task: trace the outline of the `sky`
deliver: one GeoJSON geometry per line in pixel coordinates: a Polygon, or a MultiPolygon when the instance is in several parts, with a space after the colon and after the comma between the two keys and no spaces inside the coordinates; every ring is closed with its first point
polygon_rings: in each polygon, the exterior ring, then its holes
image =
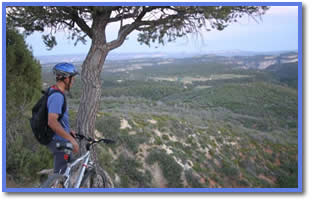
{"type": "MultiPolygon", "coordinates": [[[[222,31],[213,30],[209,32],[202,32],[202,37],[197,38],[196,36],[190,35],[186,38],[177,39],[175,42],[167,43],[165,46],[156,44],[150,46],[144,45],[140,45],[137,41],[137,32],[132,32],[122,46],[114,50],[115,53],[144,53],[148,52],[187,53],[204,53],[222,50],[231,50],[254,51],[260,52],[265,51],[273,51],[298,50],[298,10],[296,6],[272,6],[262,18],[256,21],[246,15],[236,23],[230,25],[222,31]]],[[[91,42],[89,38],[86,45],[79,43],[74,47],[74,41],[67,39],[68,33],[63,31],[56,32],[57,46],[51,50],[47,50],[41,38],[42,33],[37,32],[26,38],[27,44],[32,48],[34,56],[56,55],[77,54],[85,54],[88,52],[91,42]]],[[[111,24],[107,30],[107,36],[108,40],[114,39],[117,34],[117,25],[111,24]]]]}
{"type": "MultiPolygon", "coordinates": [[[[165,46],[156,44],[150,46],[144,45],[140,45],[137,41],[137,32],[132,32],[122,46],[114,50],[115,53],[144,53],[148,52],[187,53],[204,53],[221,50],[231,50],[254,51],[260,52],[265,51],[273,51],[298,50],[298,10],[296,6],[272,6],[262,18],[256,21],[246,15],[236,23],[230,25],[222,31],[213,30],[209,32],[202,32],[202,37],[197,38],[196,36],[190,35],[186,38],[178,39],[174,42],[169,43],[165,46]]],[[[63,31],[56,32],[57,46],[51,50],[47,50],[42,40],[41,33],[37,32],[26,38],[27,44],[32,48],[34,56],[56,55],[77,54],[87,54],[91,43],[90,38],[84,46],[81,42],[74,47],[74,41],[67,39],[68,33],[63,31]]],[[[116,38],[118,25],[111,24],[107,30],[107,39],[110,40],[116,38]]]]}
{"type": "MultiPolygon", "coordinates": [[[[221,205],[228,206],[241,204],[245,206],[251,206],[255,205],[260,206],[284,204],[291,206],[304,205],[311,205],[316,200],[315,189],[313,182],[316,182],[316,175],[314,175],[316,168],[315,160],[316,152],[314,148],[316,144],[315,131],[314,126],[316,111],[316,98],[315,91],[316,87],[315,83],[316,69],[315,71],[314,51],[316,43],[315,21],[316,15],[316,0],[302,0],[303,4],[303,19],[304,23],[303,30],[303,78],[303,125],[303,152],[303,167],[303,193],[271,194],[273,193],[257,194],[237,194],[233,193],[221,194],[194,194],[176,195],[172,194],[168,195],[162,194],[139,194],[125,195],[121,193],[124,197],[119,200],[120,204],[139,205],[148,205],[148,201],[155,201],[157,205],[180,204],[184,206],[197,204],[202,205],[211,203],[217,205],[221,205]]],[[[71,204],[98,204],[105,201],[109,204],[117,204],[118,200],[117,195],[107,195],[103,194],[99,195],[76,195],[75,199],[73,195],[47,194],[36,195],[28,194],[10,194],[3,192],[0,195],[1,202],[13,205],[29,205],[27,204],[38,205],[44,201],[38,201],[39,198],[47,202],[48,205],[55,205],[56,195],[61,196],[63,202],[71,204]]],[[[287,45],[296,40],[295,37],[283,36],[290,41],[284,41],[287,45]]],[[[46,53],[43,43],[41,47],[37,52],[39,54],[46,53]]],[[[278,14],[289,18],[295,14],[291,13],[285,14],[281,12],[278,14]]],[[[73,53],[75,49],[72,45],[64,51],[73,53]]],[[[5,113],[5,108],[3,108],[1,102],[1,118],[5,113]],[[4,114],[2,116],[2,110],[4,110],[4,114]]],[[[292,25],[293,29],[297,29],[297,19],[292,25]]],[[[278,1],[289,2],[293,1],[297,2],[297,0],[276,0],[278,1]]],[[[276,43],[279,44],[284,39],[280,38],[276,43]]],[[[58,47],[55,49],[47,53],[56,52],[58,47]]],[[[2,71],[0,70],[1,79],[3,80],[2,71]]],[[[5,97],[4,91],[0,98],[5,97]]],[[[295,35],[295,31],[291,29],[292,34],[295,35]]],[[[2,91],[2,84],[0,84],[0,91],[2,91]]],[[[215,42],[209,45],[214,46],[215,42]]],[[[290,33],[286,31],[286,36],[290,33]]],[[[293,43],[293,47],[298,44],[293,43]]],[[[62,49],[57,53],[62,53],[62,49]]],[[[83,0],[73,0],[76,1],[85,1],[83,0]]],[[[0,154],[2,159],[3,152],[0,154]]],[[[0,120],[2,126],[2,117],[0,120]]],[[[140,49],[139,45],[136,49],[140,49]]],[[[39,43],[39,38],[36,42],[39,43]]],[[[62,42],[67,44],[67,41],[62,42]]]]}

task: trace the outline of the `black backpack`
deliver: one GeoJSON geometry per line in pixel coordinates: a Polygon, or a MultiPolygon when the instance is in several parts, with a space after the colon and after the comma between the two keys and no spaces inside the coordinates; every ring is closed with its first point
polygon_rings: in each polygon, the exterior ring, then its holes
{"type": "Polygon", "coordinates": [[[51,142],[54,133],[50,127],[48,125],[48,110],[47,105],[48,97],[53,94],[53,93],[58,92],[62,94],[64,98],[64,102],[62,108],[62,114],[58,116],[58,120],[59,122],[62,118],[66,110],[66,99],[64,95],[61,91],[52,89],[54,90],[46,89],[48,90],[41,92],[45,95],[43,95],[32,109],[32,117],[30,120],[31,127],[35,137],[38,141],[40,144],[47,145],[51,142]]]}

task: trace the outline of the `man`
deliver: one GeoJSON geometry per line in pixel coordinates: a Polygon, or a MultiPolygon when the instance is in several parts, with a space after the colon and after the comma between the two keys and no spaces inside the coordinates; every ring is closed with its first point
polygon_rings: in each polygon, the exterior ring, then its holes
{"type": "Polygon", "coordinates": [[[63,95],[65,91],[69,91],[73,84],[75,79],[75,77],[78,73],[74,65],[67,63],[59,63],[53,67],[53,72],[56,76],[56,84],[51,87],[50,90],[58,90],[61,92],[56,92],[50,95],[47,101],[48,115],[48,125],[53,131],[55,133],[51,141],[48,145],[48,147],[52,152],[54,156],[54,173],[64,173],[67,165],[67,162],[64,157],[65,153],[56,149],[56,142],[70,142],[73,146],[73,152],[78,153],[79,149],[79,145],[74,138],[75,132],[71,130],[69,122],[69,117],[68,108],[66,104],[66,109],[61,119],[58,122],[59,115],[63,114],[62,113],[62,108],[65,101],[64,97],[66,96],[63,95]]]}

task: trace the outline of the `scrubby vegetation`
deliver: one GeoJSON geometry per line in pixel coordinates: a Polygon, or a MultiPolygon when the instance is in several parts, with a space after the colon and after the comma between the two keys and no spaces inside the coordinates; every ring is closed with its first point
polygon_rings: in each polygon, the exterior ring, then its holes
{"type": "Polygon", "coordinates": [[[20,183],[20,187],[27,186],[31,183],[37,185],[39,179],[37,174],[41,169],[50,168],[52,167],[52,160],[51,156],[47,150],[38,144],[33,136],[31,129],[29,125],[29,120],[31,112],[30,110],[36,100],[40,97],[41,91],[41,66],[34,58],[26,45],[22,35],[15,30],[9,27],[6,31],[6,162],[7,180],[8,184],[15,182],[20,183]]]}
{"type": "Polygon", "coordinates": [[[151,151],[146,160],[146,162],[150,165],[154,164],[157,161],[162,170],[164,176],[167,180],[168,182],[167,186],[169,187],[176,188],[183,187],[183,184],[181,178],[182,167],[176,163],[174,159],[163,151],[161,150],[155,150],[151,151]]]}
{"type": "MultiPolygon", "coordinates": [[[[193,58],[168,60],[160,59],[145,59],[107,62],[102,75],[103,84],[102,97],[96,121],[96,134],[118,140],[113,146],[97,145],[98,158],[102,166],[108,172],[116,187],[166,187],[209,188],[231,187],[242,188],[297,187],[298,177],[298,102],[298,92],[294,82],[297,78],[297,63],[280,64],[265,70],[248,69],[240,69],[240,65],[225,64],[213,57],[199,57],[193,58]]],[[[32,169],[32,174],[43,168],[50,168],[51,160],[45,148],[34,146],[33,155],[26,155],[21,142],[19,148],[10,149],[7,142],[7,149],[12,152],[10,161],[19,166],[7,167],[9,174],[25,183],[34,182],[37,177],[33,175],[33,179],[26,178],[29,165],[38,165],[32,169]],[[24,174],[20,177],[14,175],[18,168],[24,174]],[[24,153],[15,154],[16,149],[21,149],[24,153]],[[19,156],[26,156],[31,159],[25,161],[19,156]],[[36,155],[40,150],[42,155],[40,159],[36,155]]],[[[71,121],[74,122],[80,98],[81,84],[79,78],[75,83],[69,101],[71,121]]],[[[47,85],[54,83],[50,73],[51,65],[43,65],[42,78],[47,85]]],[[[261,61],[265,57],[249,57],[249,61],[261,61]]],[[[17,143],[25,140],[32,135],[25,133],[22,139],[16,139],[17,143]]]]}

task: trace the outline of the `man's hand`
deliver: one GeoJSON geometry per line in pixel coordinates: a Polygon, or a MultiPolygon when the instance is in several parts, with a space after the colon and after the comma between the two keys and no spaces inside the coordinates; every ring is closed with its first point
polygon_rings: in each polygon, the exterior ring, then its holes
{"type": "Polygon", "coordinates": [[[79,146],[76,140],[75,141],[76,134],[74,130],[71,130],[70,133],[73,138],[73,140],[71,142],[74,148],[73,152],[76,153],[80,152],[79,151],[79,146]]]}
{"type": "Polygon", "coordinates": [[[76,132],[73,130],[71,130],[70,133],[73,137],[76,137],[76,132]]]}
{"type": "Polygon", "coordinates": [[[79,151],[79,146],[76,140],[74,138],[71,142],[72,144],[74,149],[73,150],[74,153],[78,153],[79,151]]]}

